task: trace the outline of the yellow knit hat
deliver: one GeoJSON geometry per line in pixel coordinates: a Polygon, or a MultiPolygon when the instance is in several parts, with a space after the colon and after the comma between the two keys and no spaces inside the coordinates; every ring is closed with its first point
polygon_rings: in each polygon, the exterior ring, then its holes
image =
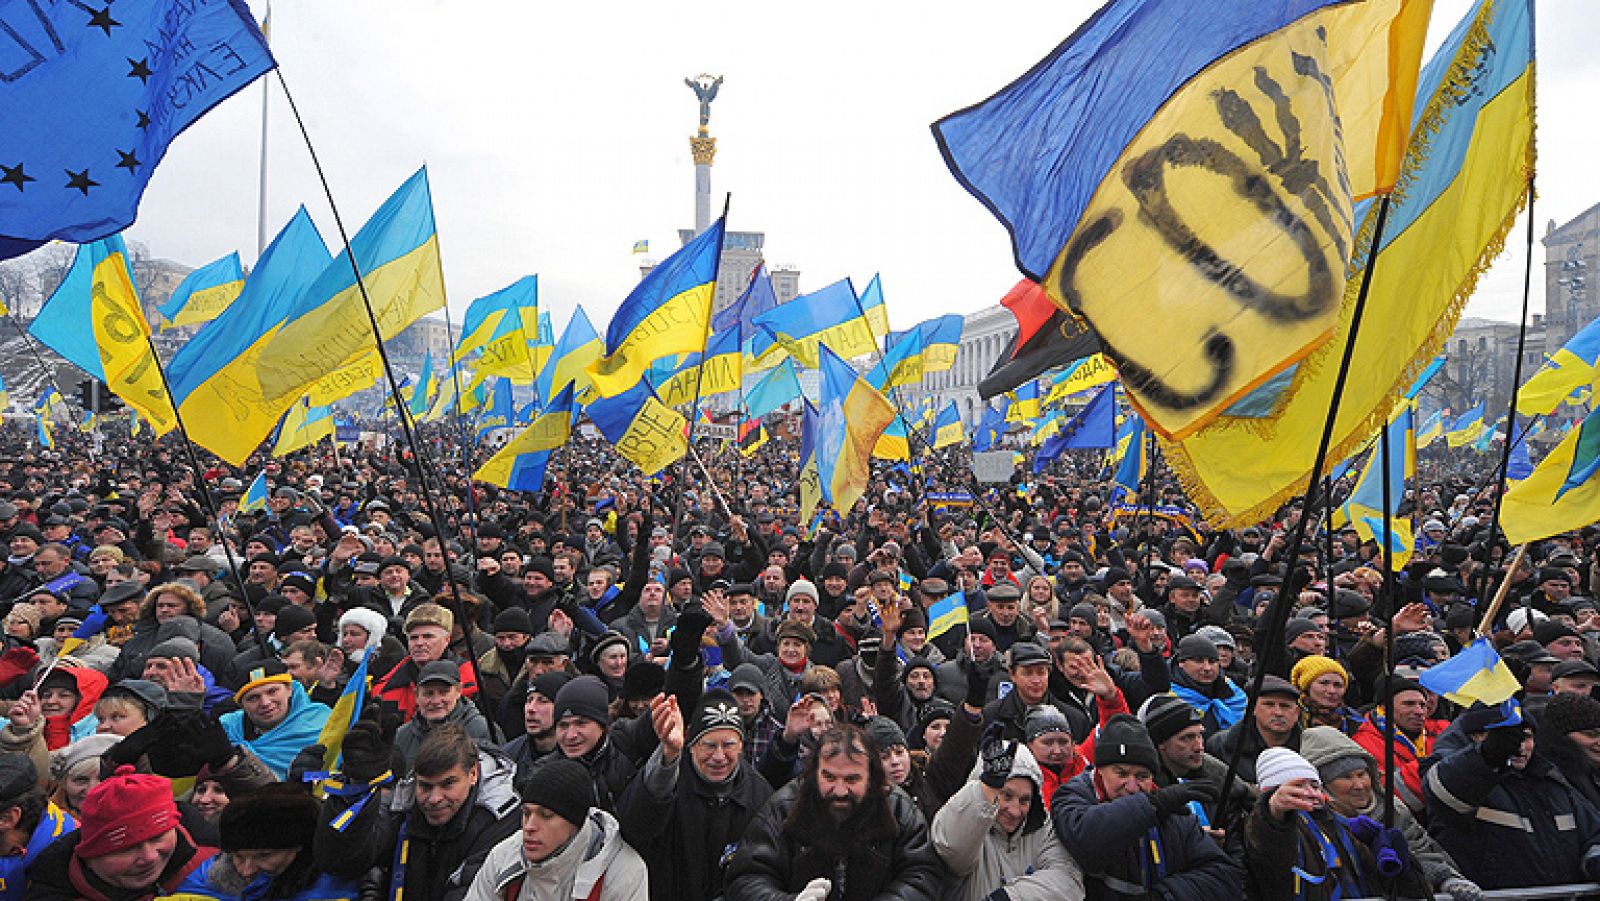
{"type": "Polygon", "coordinates": [[[1330,673],[1337,674],[1349,685],[1349,676],[1345,668],[1337,661],[1324,655],[1310,655],[1297,662],[1291,672],[1291,682],[1302,691],[1306,691],[1312,682],[1321,676],[1330,673]]]}

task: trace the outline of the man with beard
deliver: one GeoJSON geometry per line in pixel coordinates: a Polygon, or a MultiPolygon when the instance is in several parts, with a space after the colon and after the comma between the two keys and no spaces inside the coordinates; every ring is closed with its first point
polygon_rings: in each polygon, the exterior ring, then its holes
{"type": "Polygon", "coordinates": [[[619,801],[617,815],[625,838],[649,865],[650,897],[716,898],[723,892],[723,859],[727,848],[739,842],[752,818],[772,794],[772,788],[743,760],[744,724],[738,701],[729,692],[714,690],[702,695],[686,723],[674,697],[659,696],[651,702],[650,717],[660,744],[619,801]]]}
{"type": "Polygon", "coordinates": [[[931,900],[941,891],[944,869],[931,843],[926,822],[908,795],[890,786],[876,750],[858,727],[846,724],[832,727],[822,736],[800,779],[793,780],[772,797],[750,824],[728,869],[725,887],[728,901],[763,901],[780,896],[822,901],[840,876],[852,897],[893,897],[904,901],[931,900]]]}

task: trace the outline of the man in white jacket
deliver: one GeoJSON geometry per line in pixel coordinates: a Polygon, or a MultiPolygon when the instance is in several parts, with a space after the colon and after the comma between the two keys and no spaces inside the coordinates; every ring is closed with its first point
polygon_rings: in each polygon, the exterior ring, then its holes
{"type": "Polygon", "coordinates": [[[648,869],[639,855],[622,839],[617,821],[608,813],[591,805],[591,779],[582,765],[572,760],[557,760],[532,772],[519,783],[522,829],[494,847],[479,870],[466,899],[472,901],[648,901],[648,869]]]}
{"type": "Polygon", "coordinates": [[[1041,791],[1042,771],[1026,745],[994,736],[985,740],[973,778],[940,809],[931,825],[931,838],[940,857],[955,876],[942,896],[947,901],[1023,901],[1027,899],[1079,901],[1086,896],[1082,871],[1048,826],[1041,791]]]}

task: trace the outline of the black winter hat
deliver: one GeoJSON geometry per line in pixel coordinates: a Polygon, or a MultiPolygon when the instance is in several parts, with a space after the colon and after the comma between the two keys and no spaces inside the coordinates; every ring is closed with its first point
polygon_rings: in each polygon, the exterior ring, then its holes
{"type": "Polygon", "coordinates": [[[559,690],[555,699],[554,720],[558,722],[568,716],[580,716],[594,721],[603,726],[610,726],[609,695],[604,684],[597,676],[585,675],[573,679],[559,690]]]}
{"type": "Polygon", "coordinates": [[[1553,695],[1545,706],[1541,719],[1541,725],[1557,734],[1565,734],[1577,731],[1600,729],[1600,702],[1586,695],[1564,694],[1553,695]]]}
{"type": "Polygon", "coordinates": [[[310,849],[314,840],[320,807],[317,801],[299,787],[286,783],[270,783],[232,800],[223,810],[219,821],[220,847],[222,851],[310,849]]]}
{"type": "Polygon", "coordinates": [[[550,558],[542,556],[536,556],[531,559],[525,564],[524,572],[536,572],[541,574],[554,583],[554,577],[553,564],[550,558]]]}
{"type": "Polygon", "coordinates": [[[535,766],[515,787],[524,805],[536,805],[547,809],[571,823],[581,827],[588,815],[594,790],[590,774],[582,764],[556,755],[535,766]]]}
{"type": "Polygon", "coordinates": [[[1204,724],[1204,717],[1197,709],[1174,695],[1163,694],[1152,696],[1143,704],[1138,712],[1153,744],[1157,747],[1191,726],[1204,724]]]}
{"type": "Polygon", "coordinates": [[[880,751],[896,746],[907,746],[907,740],[903,731],[895,721],[885,716],[876,716],[869,719],[864,728],[866,734],[880,751]]]}
{"type": "Polygon", "coordinates": [[[515,632],[529,634],[533,632],[531,620],[526,610],[520,607],[510,607],[497,614],[493,620],[492,629],[494,633],[515,632]]]}
{"type": "Polygon", "coordinates": [[[666,685],[666,670],[658,664],[648,661],[640,661],[634,663],[627,668],[624,674],[622,689],[622,697],[628,700],[649,699],[660,693],[666,685]]]}
{"type": "Polygon", "coordinates": [[[737,701],[729,691],[721,689],[712,689],[703,694],[685,724],[685,747],[693,746],[706,732],[718,729],[734,729],[742,738],[746,738],[746,732],[737,701]]]}
{"type": "Polygon", "coordinates": [[[1148,730],[1135,718],[1126,714],[1119,714],[1112,717],[1101,729],[1095,745],[1095,767],[1101,768],[1120,763],[1141,766],[1153,773],[1161,771],[1159,757],[1148,730]]]}
{"type": "Polygon", "coordinates": [[[273,635],[282,641],[295,632],[316,624],[316,616],[311,610],[290,603],[279,611],[273,627],[273,635]]]}

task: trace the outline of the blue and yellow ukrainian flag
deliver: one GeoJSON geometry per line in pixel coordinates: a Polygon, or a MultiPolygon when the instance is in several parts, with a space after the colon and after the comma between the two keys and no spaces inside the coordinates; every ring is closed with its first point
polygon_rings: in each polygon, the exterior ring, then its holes
{"type": "Polygon", "coordinates": [[[445,304],[445,293],[427,171],[424,166],[405,182],[378,209],[349,243],[354,260],[358,264],[380,335],[375,336],[348,256],[343,254],[330,262],[305,293],[291,316],[269,337],[254,367],[262,395],[269,401],[281,404],[280,411],[305,394],[320,377],[356,362],[376,350],[376,341],[391,339],[415,321],[445,304]]]}
{"type": "Polygon", "coordinates": [[[1596,319],[1574,335],[1555,354],[1547,355],[1545,364],[1519,389],[1517,404],[1519,411],[1531,414],[1547,414],[1552,412],[1574,393],[1592,385],[1600,375],[1596,370],[1600,363],[1600,319],[1596,319]]]}
{"type": "MultiPolygon", "coordinates": [[[[1398,399],[1444,347],[1479,279],[1499,252],[1529,192],[1534,159],[1533,116],[1534,71],[1530,0],[1481,1],[1453,30],[1422,74],[1412,137],[1382,237],[1380,263],[1372,271],[1370,297],[1407,299],[1368,308],[1361,330],[1383,335],[1383,341],[1359,340],[1352,350],[1350,373],[1329,448],[1329,460],[1352,455],[1392,414],[1398,399]]],[[[1188,493],[1213,525],[1243,524],[1264,518],[1304,488],[1352,326],[1354,309],[1380,204],[1357,204],[1359,229],[1335,338],[1315,350],[1266,404],[1273,412],[1265,419],[1219,419],[1166,453],[1188,493]]]]}
{"type": "Polygon", "coordinates": [[[542,488],[545,471],[552,452],[568,442],[577,412],[570,381],[544,412],[503,447],[472,475],[475,480],[517,491],[537,491],[542,488]]]}
{"type": "Polygon", "coordinates": [[[1382,549],[1386,534],[1390,543],[1394,571],[1401,571],[1409,564],[1415,544],[1412,523],[1398,514],[1405,497],[1405,480],[1415,477],[1416,445],[1413,408],[1409,404],[1388,424],[1389,492],[1390,506],[1386,509],[1383,504],[1383,466],[1382,443],[1378,442],[1348,499],[1332,515],[1335,528],[1351,525],[1363,541],[1373,541],[1382,549]]]}
{"type": "Polygon", "coordinates": [[[896,415],[884,429],[871,450],[871,456],[879,459],[903,461],[911,460],[910,441],[904,420],[896,415]]]}
{"type": "Polygon", "coordinates": [[[575,400],[586,404],[594,396],[595,390],[589,369],[599,361],[605,347],[580,304],[575,309],[560,338],[549,352],[548,359],[540,369],[535,385],[537,397],[548,402],[567,384],[573,384],[575,400]]]}
{"type": "Polygon", "coordinates": [[[41,413],[36,415],[37,439],[41,448],[52,449],[56,446],[53,432],[54,426],[47,415],[41,413]]]}
{"type": "Polygon", "coordinates": [[[150,332],[129,266],[126,248],[119,234],[77,247],[71,268],[30,325],[29,333],[95,379],[103,381],[112,392],[146,416],[159,435],[175,427],[175,414],[149,340],[150,332]]]}
{"type": "Polygon", "coordinates": [[[98,603],[91,606],[80,624],[69,637],[62,642],[57,657],[65,657],[71,655],[76,649],[95,636],[105,632],[113,623],[98,603]]]}
{"type": "Polygon", "coordinates": [[[1112,353],[1137,405],[1161,434],[1179,439],[1213,419],[1247,391],[1326,341],[1337,323],[1354,234],[1352,201],[1391,189],[1404,151],[1431,0],[1303,0],[1291,3],[1198,4],[1184,0],[1121,0],[1107,4],[1048,57],[993,97],[936,122],[935,133],[954,175],[1010,230],[1017,263],[1025,274],[1046,286],[1056,304],[1085,318],[1112,353]],[[1290,179],[1283,170],[1286,153],[1311,180],[1290,179]]]}
{"type": "Polygon", "coordinates": [[[1474,407],[1453,420],[1445,430],[1447,445],[1452,448],[1462,447],[1475,442],[1486,429],[1483,419],[1486,409],[1486,401],[1479,401],[1474,407]]]}
{"type": "Polygon", "coordinates": [[[521,327],[519,312],[527,308],[538,310],[538,286],[537,275],[528,275],[504,288],[473,301],[464,315],[460,339],[454,353],[454,359],[459,361],[471,352],[521,327]]]}
{"type": "Polygon", "coordinates": [[[747,342],[759,331],[752,326],[754,318],[778,306],[776,295],[765,263],[760,263],[752,273],[749,283],[736,301],[712,316],[712,332],[722,332],[737,327],[741,328],[743,337],[747,342]]]}
{"type": "Polygon", "coordinates": [[[969,611],[964,592],[958,591],[943,598],[928,607],[927,618],[929,623],[927,636],[930,640],[938,637],[959,625],[966,626],[969,622],[969,611]]]}
{"type": "Polygon", "coordinates": [[[651,363],[667,355],[705,351],[725,230],[725,218],[721,218],[651,271],[624,300],[613,317],[606,334],[604,356],[589,365],[590,377],[601,396],[616,396],[632,390],[641,380],[651,363]]]}
{"type": "Polygon", "coordinates": [[[287,411],[279,427],[272,453],[275,457],[285,456],[297,450],[314,445],[324,438],[333,436],[335,432],[333,412],[331,406],[312,406],[303,398],[287,411]]]}
{"type": "Polygon", "coordinates": [[[1424,670],[1418,679],[1423,687],[1463,707],[1467,707],[1477,702],[1492,706],[1505,702],[1523,688],[1497,652],[1488,637],[1479,637],[1448,660],[1424,670]]]}
{"type": "MultiPolygon", "coordinates": [[[[301,298],[332,258],[306,211],[302,206],[262,253],[246,281],[241,297],[181,346],[167,366],[168,378],[192,440],[234,466],[241,465],[267,436],[294,400],[268,397],[257,378],[256,360],[284,322],[300,310],[301,298]]],[[[312,403],[327,402],[312,393],[312,403]]]]}
{"type": "Polygon", "coordinates": [[[1022,422],[1039,418],[1041,411],[1041,393],[1038,381],[1030,379],[1012,392],[1007,393],[1011,403],[1005,415],[1005,422],[1022,422]]]}
{"type": "Polygon", "coordinates": [[[5,385],[3,375],[0,375],[0,411],[9,407],[10,403],[9,393],[5,385]]]}
{"type": "Polygon", "coordinates": [[[829,347],[821,344],[819,351],[821,382],[816,456],[823,499],[842,513],[849,511],[864,492],[870,480],[872,449],[895,416],[895,410],[886,398],[863,379],[829,347]]]}
{"type": "Polygon", "coordinates": [[[501,321],[503,332],[481,347],[475,366],[475,379],[482,381],[492,374],[511,379],[516,384],[533,384],[536,380],[538,371],[548,356],[549,347],[540,348],[537,336],[540,314],[535,307],[508,311],[501,321]]]}
{"type": "Polygon", "coordinates": [[[425,353],[423,364],[410,398],[408,412],[414,417],[418,417],[426,412],[435,389],[437,379],[433,369],[433,361],[430,347],[425,353]]]}
{"type": "Polygon", "coordinates": [[[634,242],[631,252],[634,254],[649,253],[649,243],[647,239],[642,239],[634,242]]]}
{"type": "Polygon", "coordinates": [[[820,368],[818,347],[826,345],[839,356],[846,359],[872,352],[877,346],[876,336],[888,332],[887,312],[879,276],[875,275],[858,300],[850,278],[842,279],[815,292],[798,297],[755,318],[758,333],[752,338],[751,354],[759,360],[767,358],[779,347],[806,368],[820,368]]]}
{"type": "Polygon", "coordinates": [[[265,471],[261,471],[251,482],[240,501],[237,511],[242,514],[266,510],[269,492],[265,471]]]}
{"type": "Polygon", "coordinates": [[[687,419],[681,414],[660,402],[646,381],[640,380],[633,388],[618,395],[598,399],[586,408],[592,423],[623,457],[638,466],[646,476],[655,474],[687,453],[687,419]]]}
{"type": "Polygon", "coordinates": [[[811,536],[820,520],[823,492],[817,451],[821,427],[821,418],[819,412],[808,400],[802,397],[801,434],[797,483],[802,528],[807,537],[811,536]]]}
{"type": "Polygon", "coordinates": [[[1144,419],[1134,412],[1123,425],[1127,432],[1125,436],[1119,433],[1119,445],[1126,442],[1113,476],[1113,481],[1117,487],[1113,488],[1113,501],[1125,495],[1138,496],[1147,471],[1149,450],[1144,419]]]}
{"type": "Polygon", "coordinates": [[[730,330],[713,334],[703,355],[698,352],[689,353],[663,378],[654,386],[661,401],[670,406],[692,403],[696,398],[741,389],[743,374],[743,355],[740,329],[736,327],[730,330]]]}
{"type": "Polygon", "coordinates": [[[747,414],[750,418],[763,418],[788,403],[802,396],[802,391],[792,359],[786,358],[760,379],[744,396],[747,414]]]}
{"type": "Polygon", "coordinates": [[[497,378],[491,392],[491,402],[477,421],[476,435],[480,439],[490,431],[512,427],[514,423],[515,408],[510,379],[497,378]]]}
{"type": "Polygon", "coordinates": [[[954,401],[949,401],[940,412],[934,424],[932,445],[935,450],[960,444],[965,438],[963,423],[959,412],[954,401]]]}
{"type": "Polygon", "coordinates": [[[1502,500],[1501,524],[1513,545],[1536,540],[1580,528],[1600,520],[1600,480],[1595,477],[1600,468],[1600,415],[1590,414],[1555,447],[1527,478],[1508,490],[1502,500]]]}
{"type": "Polygon", "coordinates": [[[163,318],[162,330],[210,321],[222,313],[242,292],[245,278],[239,256],[235,251],[188,274],[174,290],[167,303],[157,309],[163,318]]]}
{"type": "Polygon", "coordinates": [[[370,684],[369,673],[369,663],[375,655],[374,649],[368,649],[354,671],[332,709],[322,729],[317,742],[325,748],[324,767],[331,772],[339,772],[342,768],[342,742],[349,730],[359,719],[370,684]]]}
{"type": "Polygon", "coordinates": [[[1006,422],[1008,418],[1006,412],[1009,408],[1010,400],[1002,397],[1003,405],[998,408],[986,404],[974,429],[973,446],[974,451],[984,451],[993,448],[1000,440],[1007,430],[1006,422]]]}
{"type": "Polygon", "coordinates": [[[1074,362],[1052,379],[1050,390],[1044,400],[1047,405],[1084,390],[1117,380],[1117,371],[1109,358],[1104,353],[1098,353],[1074,362]]]}
{"type": "Polygon", "coordinates": [[[926,375],[948,370],[953,364],[964,326],[964,318],[957,315],[947,315],[925,321],[902,333],[886,338],[887,348],[879,361],[868,374],[868,382],[881,391],[905,384],[920,382],[926,375]]]}
{"type": "Polygon", "coordinates": [[[1417,431],[1417,450],[1424,450],[1444,435],[1443,410],[1435,410],[1422,424],[1417,431]]]}

